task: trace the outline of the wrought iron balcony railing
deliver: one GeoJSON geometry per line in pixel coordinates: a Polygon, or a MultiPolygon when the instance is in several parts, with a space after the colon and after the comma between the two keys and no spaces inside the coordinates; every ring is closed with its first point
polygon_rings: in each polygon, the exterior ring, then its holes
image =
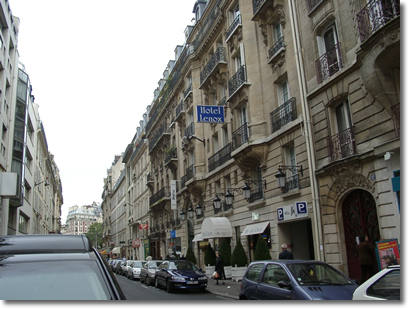
{"type": "Polygon", "coordinates": [[[166,123],[164,121],[164,123],[160,125],[160,127],[151,135],[149,145],[149,151],[151,152],[160,139],[165,135],[169,135],[169,129],[166,123]]]}
{"type": "Polygon", "coordinates": [[[192,83],[190,83],[188,87],[184,92],[184,100],[186,100],[192,92],[192,83]]]}
{"type": "Polygon", "coordinates": [[[354,140],[353,128],[349,128],[341,132],[328,138],[329,151],[332,161],[339,160],[355,154],[356,153],[355,138],[354,140]]]}
{"type": "Polygon", "coordinates": [[[213,155],[208,159],[208,170],[209,172],[220,166],[229,160],[231,157],[232,144],[228,143],[227,145],[223,147],[223,148],[213,155]]]}
{"type": "Polygon", "coordinates": [[[271,115],[272,133],[273,133],[288,123],[296,119],[297,118],[296,99],[293,97],[272,112],[271,111],[271,115]]]}
{"type": "Polygon", "coordinates": [[[200,74],[200,79],[201,87],[211,75],[212,73],[218,65],[222,63],[226,63],[225,48],[223,47],[218,47],[200,74]]]}
{"type": "Polygon", "coordinates": [[[245,123],[242,125],[236,130],[232,133],[232,151],[236,149],[242,145],[248,142],[249,138],[248,132],[248,128],[247,123],[245,123]]]}
{"type": "Polygon", "coordinates": [[[152,205],[156,203],[162,199],[168,197],[169,199],[169,194],[170,192],[168,188],[166,186],[159,191],[150,197],[150,205],[152,205]]]}
{"type": "Polygon", "coordinates": [[[337,72],[341,70],[342,66],[342,59],[340,49],[340,43],[337,43],[334,47],[319,57],[320,58],[316,60],[317,78],[319,84],[333,75],[337,72]]]}
{"type": "Polygon", "coordinates": [[[307,0],[308,7],[311,12],[314,8],[315,8],[321,3],[325,0],[307,0]]]}
{"type": "Polygon", "coordinates": [[[194,165],[189,166],[186,170],[186,181],[188,181],[192,179],[194,177],[195,173],[195,169],[194,165]]]}
{"type": "Polygon", "coordinates": [[[242,25],[242,19],[240,14],[236,16],[236,17],[232,23],[229,27],[226,33],[226,41],[228,41],[231,37],[238,27],[242,25]]]}
{"type": "Polygon", "coordinates": [[[291,190],[298,189],[300,188],[299,175],[297,174],[295,174],[291,176],[286,178],[285,182],[285,186],[282,188],[282,192],[286,193],[290,191],[291,190]]]}
{"type": "Polygon", "coordinates": [[[181,114],[181,113],[185,111],[184,103],[182,99],[181,102],[177,105],[176,110],[176,114],[175,112],[176,118],[177,120],[178,118],[181,114]]]}
{"type": "Polygon", "coordinates": [[[177,159],[177,149],[176,147],[172,147],[172,148],[168,150],[166,154],[165,161],[164,160],[165,164],[166,164],[172,160],[173,159],[177,159]]]}
{"type": "Polygon", "coordinates": [[[195,123],[193,122],[189,124],[188,127],[187,126],[184,132],[184,135],[187,137],[195,135],[195,123]]]}
{"type": "Polygon", "coordinates": [[[255,16],[262,7],[268,0],[253,0],[253,13],[255,16]]]}
{"type": "Polygon", "coordinates": [[[400,0],[373,0],[368,2],[366,6],[357,14],[357,22],[360,38],[362,42],[366,41],[370,36],[380,29],[389,22],[395,18],[400,16],[400,0]]]}
{"type": "Polygon", "coordinates": [[[228,83],[228,86],[229,96],[231,96],[242,86],[247,82],[247,74],[245,65],[244,65],[239,68],[239,69],[231,78],[228,83]]]}
{"type": "Polygon", "coordinates": [[[269,62],[273,59],[282,48],[285,48],[285,43],[284,38],[283,36],[279,38],[269,50],[268,52],[269,62]]]}
{"type": "Polygon", "coordinates": [[[227,96],[223,97],[218,103],[218,106],[225,106],[227,102],[226,97],[227,96]]]}
{"type": "Polygon", "coordinates": [[[252,189],[251,190],[249,201],[251,203],[255,201],[263,198],[263,183],[261,179],[256,185],[256,187],[252,189]]]}

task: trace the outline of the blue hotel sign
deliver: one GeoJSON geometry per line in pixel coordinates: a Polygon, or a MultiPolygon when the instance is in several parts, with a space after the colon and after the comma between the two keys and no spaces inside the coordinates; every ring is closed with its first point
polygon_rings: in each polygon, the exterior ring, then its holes
{"type": "Polygon", "coordinates": [[[197,122],[200,123],[224,123],[224,107],[222,106],[197,106],[197,122]]]}

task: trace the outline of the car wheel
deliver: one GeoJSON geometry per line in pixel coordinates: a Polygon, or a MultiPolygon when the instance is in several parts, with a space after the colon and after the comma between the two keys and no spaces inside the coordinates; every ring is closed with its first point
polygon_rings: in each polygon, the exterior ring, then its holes
{"type": "Polygon", "coordinates": [[[167,293],[171,293],[172,291],[172,285],[167,279],[166,285],[166,289],[167,293]]]}

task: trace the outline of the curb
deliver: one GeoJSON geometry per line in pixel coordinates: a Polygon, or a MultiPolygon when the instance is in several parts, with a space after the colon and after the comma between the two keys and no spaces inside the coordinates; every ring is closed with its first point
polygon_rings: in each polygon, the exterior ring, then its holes
{"type": "Polygon", "coordinates": [[[239,296],[235,296],[225,293],[217,291],[215,291],[209,290],[207,287],[207,291],[212,294],[224,297],[230,298],[235,300],[239,300],[239,296]]]}

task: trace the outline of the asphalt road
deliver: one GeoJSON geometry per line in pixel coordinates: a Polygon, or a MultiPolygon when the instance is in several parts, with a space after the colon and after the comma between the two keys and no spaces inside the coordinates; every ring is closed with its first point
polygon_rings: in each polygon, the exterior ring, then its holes
{"type": "Polygon", "coordinates": [[[209,301],[214,302],[229,301],[233,301],[232,299],[212,294],[208,292],[194,292],[196,291],[189,292],[185,291],[168,293],[164,290],[142,284],[138,281],[130,280],[123,276],[116,274],[115,275],[120,286],[127,299],[128,300],[145,302],[148,301],[152,302],[171,301],[179,302],[193,301],[191,302],[200,301],[209,301]]]}

